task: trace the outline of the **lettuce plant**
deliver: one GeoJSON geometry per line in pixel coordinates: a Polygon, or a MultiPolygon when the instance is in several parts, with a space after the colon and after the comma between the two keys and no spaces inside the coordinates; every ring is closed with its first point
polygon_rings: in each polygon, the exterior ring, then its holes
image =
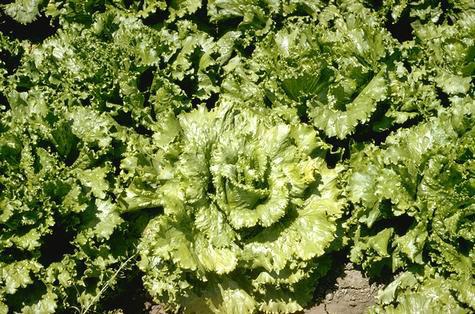
{"type": "Polygon", "coordinates": [[[302,119],[310,121],[317,129],[322,130],[325,135],[342,139],[353,133],[358,125],[368,122],[372,115],[387,97],[386,65],[382,62],[393,52],[394,41],[388,32],[380,28],[375,27],[379,22],[377,18],[370,15],[365,7],[358,3],[351,5],[345,3],[338,7],[331,5],[322,9],[319,15],[313,20],[306,17],[292,17],[285,21],[280,29],[270,33],[258,43],[251,58],[242,60],[237,71],[233,68],[224,84],[225,90],[238,99],[256,103],[268,102],[274,107],[284,106],[297,108],[302,119]],[[248,68],[252,71],[245,71],[240,68],[248,68]]]}
{"type": "Polygon", "coordinates": [[[122,200],[127,211],[156,205],[163,207],[164,214],[151,220],[145,229],[138,248],[141,258],[138,266],[145,273],[144,284],[157,300],[166,300],[167,304],[184,307],[188,312],[245,313],[258,310],[266,312],[293,312],[301,309],[311,298],[312,291],[307,284],[309,280],[326,272],[327,266],[323,257],[329,250],[337,234],[337,221],[341,216],[344,203],[338,181],[342,167],[329,168],[323,158],[328,146],[320,140],[312,128],[303,124],[288,124],[267,110],[245,108],[224,103],[210,111],[200,108],[170,120],[175,136],[166,135],[155,139],[162,144],[161,149],[146,162],[155,168],[145,175],[151,180],[140,185],[154,186],[154,195],[149,190],[141,191],[136,184],[126,191],[122,200]]]}
{"type": "Polygon", "coordinates": [[[474,249],[473,216],[474,175],[473,168],[474,141],[473,116],[475,103],[472,98],[454,99],[455,104],[450,110],[441,112],[438,117],[416,127],[388,138],[382,150],[369,146],[354,155],[351,161],[353,165],[348,181],[350,191],[349,198],[356,206],[354,213],[355,243],[351,250],[351,259],[372,272],[379,272],[383,269],[407,271],[400,281],[393,282],[383,294],[383,305],[395,301],[397,310],[420,306],[425,312],[443,306],[464,312],[459,303],[473,308],[474,285],[473,272],[474,249]],[[435,282],[440,282],[445,277],[448,281],[449,289],[454,293],[445,296],[428,292],[435,282]],[[404,283],[409,278],[415,282],[423,280],[420,286],[404,283]],[[404,293],[397,295],[393,291],[401,289],[404,293]]]}

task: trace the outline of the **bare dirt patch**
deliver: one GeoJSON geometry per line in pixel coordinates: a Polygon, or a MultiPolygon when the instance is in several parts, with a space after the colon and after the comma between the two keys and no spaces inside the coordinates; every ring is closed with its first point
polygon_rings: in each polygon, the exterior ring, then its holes
{"type": "Polygon", "coordinates": [[[377,291],[381,288],[379,284],[373,283],[359,271],[355,269],[352,264],[347,264],[336,279],[328,282],[322,282],[316,292],[316,304],[312,307],[304,312],[306,314],[360,314],[365,312],[368,307],[374,304],[377,291]]]}

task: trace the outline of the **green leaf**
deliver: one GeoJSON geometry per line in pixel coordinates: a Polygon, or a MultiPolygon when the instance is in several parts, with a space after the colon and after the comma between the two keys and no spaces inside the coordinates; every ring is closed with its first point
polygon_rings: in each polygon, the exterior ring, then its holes
{"type": "Polygon", "coordinates": [[[1,265],[0,272],[0,277],[2,284],[3,288],[0,290],[2,293],[13,294],[21,287],[24,288],[33,282],[31,276],[31,272],[36,273],[43,267],[40,264],[34,261],[25,260],[21,260],[14,263],[1,265]]]}
{"type": "Polygon", "coordinates": [[[341,139],[352,133],[357,125],[369,121],[372,112],[376,110],[378,102],[383,101],[386,97],[386,81],[384,77],[384,71],[381,71],[373,78],[351,103],[346,105],[346,109],[344,111],[336,110],[318,106],[310,113],[310,117],[313,119],[314,123],[318,128],[323,129],[328,136],[335,136],[341,139]]]}
{"type": "Polygon", "coordinates": [[[23,24],[27,24],[32,22],[36,20],[37,16],[39,15],[40,9],[43,5],[45,1],[43,0],[15,0],[14,2],[7,4],[3,5],[4,12],[17,21],[23,24]]]}

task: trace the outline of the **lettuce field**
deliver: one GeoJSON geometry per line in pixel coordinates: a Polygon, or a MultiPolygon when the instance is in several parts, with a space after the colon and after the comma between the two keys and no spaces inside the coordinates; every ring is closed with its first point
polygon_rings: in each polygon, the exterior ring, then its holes
{"type": "Polygon", "coordinates": [[[327,284],[330,272],[348,261],[373,281],[383,283],[375,304],[366,310],[370,313],[473,313],[475,309],[475,6],[474,0],[9,0],[0,2],[0,313],[135,313],[120,307],[125,301],[140,297],[159,305],[167,313],[301,313],[316,303],[314,291],[327,284]]]}

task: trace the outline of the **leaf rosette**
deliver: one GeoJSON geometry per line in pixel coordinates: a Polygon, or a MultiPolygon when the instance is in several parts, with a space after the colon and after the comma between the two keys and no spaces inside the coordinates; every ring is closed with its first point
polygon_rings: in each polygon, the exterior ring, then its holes
{"type": "Polygon", "coordinates": [[[385,268],[394,271],[407,271],[402,280],[396,280],[380,294],[380,311],[391,314],[392,308],[402,313],[418,311],[433,312],[436,306],[460,313],[473,311],[474,279],[474,212],[475,178],[474,165],[475,131],[473,127],[475,108],[475,102],[469,97],[463,98],[452,98],[453,106],[443,111],[436,117],[411,129],[402,131],[392,136],[379,148],[368,146],[360,152],[354,152],[352,160],[352,171],[348,172],[348,198],[353,202],[355,209],[348,224],[355,229],[353,234],[354,244],[349,258],[370,273],[381,274],[385,268]],[[408,277],[421,284],[404,284],[408,277]],[[433,289],[443,285],[448,286],[440,291],[433,289]],[[450,295],[441,291],[451,291],[450,295]]]}
{"type": "Polygon", "coordinates": [[[283,106],[297,108],[301,120],[308,121],[327,136],[342,139],[355,132],[357,126],[367,123],[388,96],[387,85],[387,69],[381,61],[386,59],[393,51],[394,42],[389,33],[376,27],[380,21],[359,3],[351,3],[337,7],[330,5],[319,13],[318,18],[302,17],[293,17],[288,19],[279,30],[271,33],[258,43],[250,58],[239,63],[238,57],[226,68],[230,70],[222,87],[238,102],[247,101],[254,103],[266,102],[276,108],[283,106]]]}
{"type": "Polygon", "coordinates": [[[326,268],[323,256],[330,249],[337,232],[337,220],[341,216],[343,203],[338,182],[340,167],[329,169],[324,159],[327,147],[317,136],[312,128],[303,124],[289,125],[265,110],[222,105],[209,111],[203,108],[180,115],[173,123],[177,128],[175,139],[167,136],[168,144],[161,141],[162,147],[148,169],[157,175],[150,182],[131,185],[120,200],[127,210],[153,206],[163,207],[164,213],[151,220],[144,231],[139,250],[141,257],[139,266],[145,273],[144,279],[146,287],[158,301],[183,306],[190,311],[249,313],[258,310],[272,312],[295,312],[311,299],[311,285],[301,284],[319,273],[324,273],[326,268]],[[157,185],[155,201],[151,201],[151,187],[157,185]],[[148,190],[140,190],[137,186],[149,186],[148,190]]]}

